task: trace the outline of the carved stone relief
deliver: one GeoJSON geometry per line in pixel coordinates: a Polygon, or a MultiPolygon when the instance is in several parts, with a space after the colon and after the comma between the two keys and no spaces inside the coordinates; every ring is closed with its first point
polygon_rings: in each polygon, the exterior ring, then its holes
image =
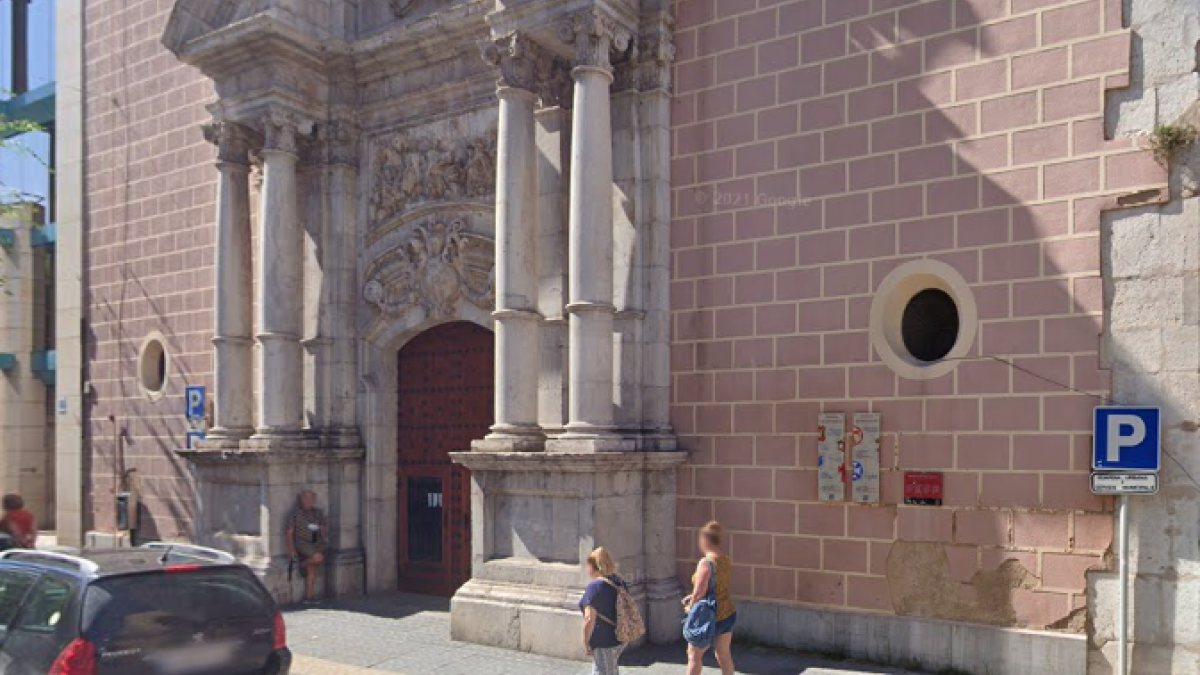
{"type": "Polygon", "coordinates": [[[417,226],[401,244],[379,258],[368,268],[363,293],[364,301],[387,315],[398,315],[419,306],[431,319],[453,316],[458,301],[466,300],[488,310],[494,306],[494,241],[487,237],[465,231],[465,224],[459,219],[449,223],[437,222],[429,226],[417,226]]]}
{"type": "Polygon", "coordinates": [[[374,171],[369,203],[371,224],[378,224],[401,214],[420,204],[480,199],[492,195],[494,191],[496,164],[496,129],[483,135],[464,139],[415,138],[401,132],[378,139],[374,151],[374,171]]]}

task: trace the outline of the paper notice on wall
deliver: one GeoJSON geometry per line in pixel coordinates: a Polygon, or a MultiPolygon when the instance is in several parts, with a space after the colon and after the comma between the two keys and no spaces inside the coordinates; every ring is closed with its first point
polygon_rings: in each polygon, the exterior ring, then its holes
{"type": "Polygon", "coordinates": [[[853,417],[853,427],[851,431],[851,450],[852,500],[857,503],[880,503],[880,448],[881,420],[879,413],[856,413],[853,417]]]}
{"type": "Polygon", "coordinates": [[[819,415],[818,460],[818,492],[820,501],[831,502],[845,501],[845,419],[843,413],[824,413],[819,415]]]}

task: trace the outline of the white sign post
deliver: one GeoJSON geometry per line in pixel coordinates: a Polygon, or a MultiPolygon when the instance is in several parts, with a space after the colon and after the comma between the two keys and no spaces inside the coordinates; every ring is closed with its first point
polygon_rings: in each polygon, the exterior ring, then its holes
{"type": "Polygon", "coordinates": [[[1158,488],[1158,472],[1161,466],[1161,412],[1158,408],[1142,407],[1106,406],[1094,409],[1092,473],[1092,491],[1097,494],[1117,495],[1119,575],[1119,605],[1118,628],[1119,647],[1117,675],[1128,675],[1128,499],[1130,494],[1155,494],[1158,488]]]}

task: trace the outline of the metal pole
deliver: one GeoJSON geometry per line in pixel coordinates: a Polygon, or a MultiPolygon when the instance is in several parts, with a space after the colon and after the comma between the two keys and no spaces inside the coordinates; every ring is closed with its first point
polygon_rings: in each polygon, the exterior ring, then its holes
{"type": "Polygon", "coordinates": [[[1121,494],[1118,498],[1118,526],[1119,570],[1119,602],[1118,635],[1119,649],[1117,675],[1128,675],[1128,534],[1128,494],[1121,494]]]}

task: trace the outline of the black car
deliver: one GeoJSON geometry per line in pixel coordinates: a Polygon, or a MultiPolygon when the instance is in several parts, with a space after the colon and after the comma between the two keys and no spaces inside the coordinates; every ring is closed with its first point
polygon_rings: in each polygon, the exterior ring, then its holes
{"type": "Polygon", "coordinates": [[[225,552],[187,545],[158,543],[137,548],[87,552],[81,557],[43,551],[15,550],[0,552],[0,675],[287,675],[292,663],[283,619],[268,591],[251,571],[225,552]]]}

